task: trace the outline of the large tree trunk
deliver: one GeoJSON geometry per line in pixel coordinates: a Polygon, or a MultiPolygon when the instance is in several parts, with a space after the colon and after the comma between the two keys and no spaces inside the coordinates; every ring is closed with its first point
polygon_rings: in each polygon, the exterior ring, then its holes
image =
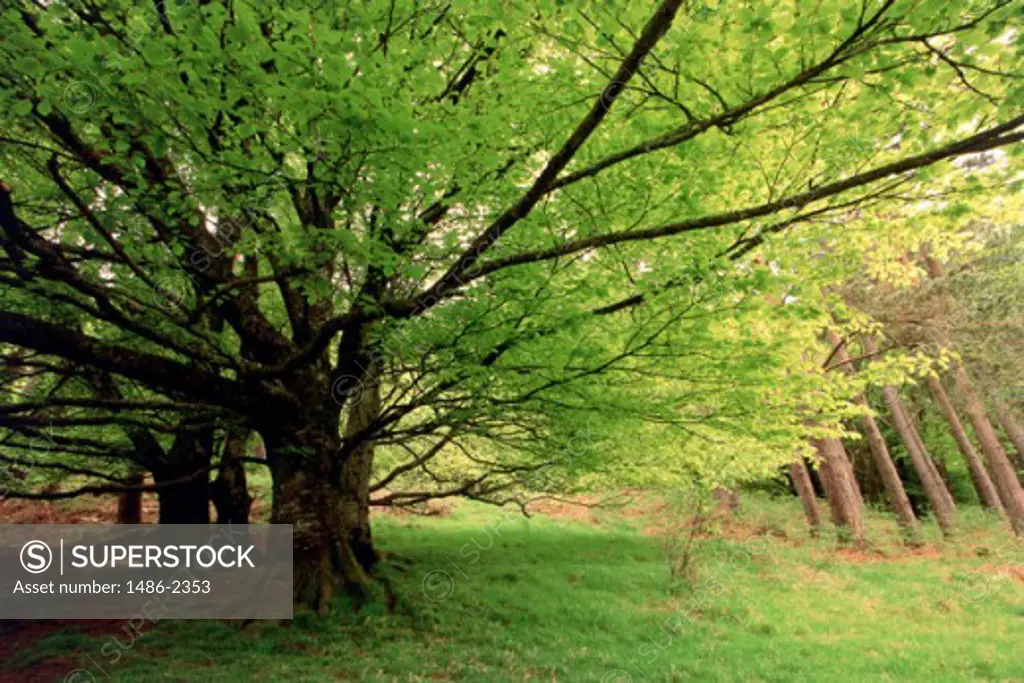
{"type": "Polygon", "coordinates": [[[790,467],[791,478],[795,489],[801,501],[809,525],[811,537],[818,537],[820,530],[820,516],[814,489],[808,470],[804,462],[803,456],[796,456],[790,467]]]}
{"type": "Polygon", "coordinates": [[[198,430],[183,431],[176,436],[166,459],[154,467],[152,473],[154,482],[158,487],[157,492],[159,507],[159,524],[206,524],[210,523],[208,473],[212,459],[213,439],[212,426],[198,430]]]}
{"type": "Polygon", "coordinates": [[[819,454],[819,473],[830,507],[832,520],[837,528],[840,542],[850,541],[859,546],[865,544],[865,530],[861,504],[859,498],[856,482],[852,475],[852,470],[841,441],[833,436],[820,439],[813,439],[812,443],[819,454]]]}
{"type": "Polygon", "coordinates": [[[948,424],[960,451],[963,456],[968,467],[971,478],[983,506],[996,511],[1005,518],[1006,514],[996,489],[978,454],[975,450],[940,380],[934,376],[928,376],[926,380],[932,395],[935,401],[948,424]]]}
{"type": "Polygon", "coordinates": [[[153,471],[154,484],[160,485],[169,482],[177,482],[170,485],[165,485],[158,489],[157,494],[159,508],[158,519],[159,524],[210,524],[208,490],[208,483],[206,475],[192,478],[182,483],[180,480],[191,476],[195,470],[186,471],[169,468],[164,471],[153,471]]]}
{"type": "Polygon", "coordinates": [[[293,524],[293,598],[297,607],[310,607],[321,613],[326,612],[333,597],[343,590],[357,599],[365,597],[369,579],[349,543],[353,530],[343,527],[342,494],[334,480],[334,470],[340,446],[337,436],[326,432],[307,429],[293,431],[288,441],[275,434],[267,434],[267,449],[273,480],[272,524],[293,524]]]}
{"type": "Polygon", "coordinates": [[[248,524],[252,500],[248,493],[247,480],[243,459],[246,454],[249,430],[232,425],[228,427],[217,477],[210,487],[210,497],[217,512],[217,524],[248,524]]]}
{"type": "MultiPolygon", "coordinates": [[[[920,537],[919,525],[884,438],[872,414],[859,416],[860,427],[866,438],[876,466],[881,477],[891,509],[893,510],[908,542],[918,542],[920,537]]],[[[842,341],[834,331],[828,330],[829,341],[837,348],[836,360],[848,375],[853,373],[849,355],[842,345],[842,341]]],[[[867,408],[868,403],[862,394],[854,400],[857,404],[867,408]]]]}
{"type": "MultiPolygon", "coordinates": [[[[142,495],[141,491],[130,491],[119,495],[118,502],[117,522],[120,524],[142,524],[142,495]]],[[[134,487],[138,487],[142,485],[144,481],[144,474],[140,472],[135,472],[128,477],[128,485],[134,487]]]]}
{"type": "MultiPolygon", "coordinates": [[[[882,396],[893,419],[894,425],[910,455],[911,461],[943,534],[948,536],[954,534],[956,526],[955,515],[955,508],[952,504],[952,498],[938,474],[928,463],[928,456],[900,400],[897,390],[891,386],[882,386],[882,396]]],[[[877,354],[877,348],[869,336],[864,336],[863,343],[866,351],[870,354],[877,354]]]]}
{"type": "Polygon", "coordinates": [[[1024,430],[1013,416],[1008,407],[998,398],[993,398],[993,404],[997,417],[1008,437],[1014,445],[1017,455],[1018,462],[1024,467],[1024,430]]]}
{"type": "Polygon", "coordinates": [[[376,416],[377,409],[372,400],[365,403],[362,389],[376,382],[363,375],[373,360],[367,357],[364,331],[347,330],[339,343],[339,365],[332,370],[324,366],[307,370],[290,377],[285,388],[294,399],[258,419],[273,483],[272,523],[293,525],[293,599],[297,608],[312,608],[323,614],[334,596],[345,593],[358,605],[369,597],[369,571],[375,558],[366,510],[370,450],[356,456],[363,439],[339,436],[339,423],[342,410],[362,416],[361,406],[369,406],[367,413],[376,416]],[[360,467],[353,463],[363,457],[360,467]]]}
{"type": "MultiPolygon", "coordinates": [[[[274,468],[273,500],[271,522],[275,524],[293,524],[293,600],[297,606],[313,607],[319,612],[324,613],[339,589],[339,582],[345,579],[339,557],[341,540],[338,535],[337,521],[340,517],[340,500],[337,491],[329,479],[329,470],[310,466],[299,469],[282,464],[274,468]]],[[[276,446],[268,444],[271,454],[276,446]]],[[[357,583],[360,577],[354,576],[357,583]]]]}

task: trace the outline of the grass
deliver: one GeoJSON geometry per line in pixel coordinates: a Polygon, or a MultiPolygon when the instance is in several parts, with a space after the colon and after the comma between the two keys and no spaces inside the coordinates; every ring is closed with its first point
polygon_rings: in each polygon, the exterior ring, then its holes
{"type": "Polygon", "coordinates": [[[1024,552],[999,525],[978,510],[961,511],[962,534],[956,542],[941,542],[932,528],[925,548],[910,554],[899,548],[893,523],[874,514],[869,527],[877,548],[867,553],[838,553],[830,539],[811,540],[802,528],[798,503],[747,496],[737,519],[720,529],[724,537],[702,542],[700,580],[694,590],[670,597],[667,565],[656,540],[634,529],[642,520],[603,512],[599,527],[550,518],[497,517],[494,509],[463,503],[449,518],[382,518],[375,528],[381,545],[404,559],[386,574],[400,597],[399,609],[390,612],[381,604],[354,613],[340,604],[331,617],[320,619],[302,614],[287,625],[171,622],[145,627],[133,646],[123,631],[90,638],[69,632],[55,634],[18,658],[17,665],[30,667],[53,657],[75,657],[100,679],[99,667],[116,681],[738,681],[1024,681],[1024,552]]]}

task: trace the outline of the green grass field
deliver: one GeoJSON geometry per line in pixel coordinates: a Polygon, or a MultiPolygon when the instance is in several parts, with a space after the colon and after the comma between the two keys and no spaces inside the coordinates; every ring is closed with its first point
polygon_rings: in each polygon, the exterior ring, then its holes
{"type": "Polygon", "coordinates": [[[721,537],[703,541],[700,577],[694,589],[670,595],[667,565],[657,539],[641,533],[643,518],[602,511],[596,526],[554,518],[499,517],[494,509],[464,503],[448,518],[384,517],[375,526],[380,545],[395,554],[386,573],[399,600],[390,610],[385,599],[357,613],[340,604],[329,619],[300,614],[288,625],[179,622],[144,626],[134,645],[123,632],[87,637],[69,630],[54,634],[11,663],[27,671],[51,658],[74,656],[81,667],[103,681],[99,668],[118,681],[1024,681],[1024,552],[1005,530],[977,510],[961,510],[962,537],[954,543],[940,543],[933,528],[925,548],[911,553],[897,547],[894,524],[875,514],[870,522],[877,547],[866,553],[836,552],[828,530],[822,540],[812,540],[802,528],[798,503],[746,496],[738,516],[719,529],[721,537]]]}

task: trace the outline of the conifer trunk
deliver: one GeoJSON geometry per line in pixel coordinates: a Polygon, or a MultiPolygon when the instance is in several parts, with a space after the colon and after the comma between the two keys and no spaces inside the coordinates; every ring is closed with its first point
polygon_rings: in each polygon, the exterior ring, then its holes
{"type": "Polygon", "coordinates": [[[946,481],[943,477],[922,439],[913,417],[902,401],[898,401],[898,407],[902,411],[909,433],[916,443],[919,451],[923,456],[923,462],[928,469],[933,480],[937,485],[937,491],[944,499],[948,508],[955,510],[955,501],[946,481]]]}
{"type": "Polygon", "coordinates": [[[955,510],[951,504],[948,492],[944,492],[945,486],[934,469],[928,465],[928,455],[923,449],[906,412],[903,408],[895,387],[887,386],[882,388],[883,397],[892,417],[894,425],[910,456],[912,464],[942,532],[947,536],[954,534],[956,529],[955,510]]]}
{"type": "Polygon", "coordinates": [[[928,446],[925,445],[925,441],[921,436],[921,432],[904,404],[900,401],[899,406],[903,413],[903,417],[906,418],[906,423],[910,428],[910,434],[918,444],[918,448],[925,456],[925,463],[932,474],[932,478],[939,483],[939,492],[945,500],[947,505],[954,510],[956,506],[956,502],[953,498],[949,485],[932,456],[928,451],[928,446]]]}

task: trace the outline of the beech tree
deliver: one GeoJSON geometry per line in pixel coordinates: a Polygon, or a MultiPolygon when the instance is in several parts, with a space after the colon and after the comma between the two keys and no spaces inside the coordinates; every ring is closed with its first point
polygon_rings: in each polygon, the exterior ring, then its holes
{"type": "MultiPolygon", "coordinates": [[[[539,2],[187,3],[57,2],[7,5],[0,13],[3,104],[0,263],[0,342],[56,362],[107,374],[142,388],[142,400],[93,399],[90,409],[105,412],[104,425],[131,424],[133,411],[186,412],[170,431],[188,442],[173,463],[206,458],[212,425],[256,430],[263,439],[273,483],[272,521],[294,525],[295,601],[322,610],[339,587],[359,590],[376,560],[365,512],[374,446],[418,444],[410,468],[465,429],[479,439],[525,442],[583,422],[581,404],[567,405],[568,394],[598,395],[622,362],[655,364],[713,274],[727,272],[769,242],[806,252],[799,229],[842,230],[833,222],[926,188],[946,160],[1012,145],[1024,138],[1020,48],[1010,28],[1016,9],[1010,0],[746,3],[718,11],[676,0],[645,4],[539,2]]],[[[454,483],[450,493],[486,495],[494,491],[485,479],[454,483]]],[[[538,458],[510,470],[551,465],[538,458]]]]}

